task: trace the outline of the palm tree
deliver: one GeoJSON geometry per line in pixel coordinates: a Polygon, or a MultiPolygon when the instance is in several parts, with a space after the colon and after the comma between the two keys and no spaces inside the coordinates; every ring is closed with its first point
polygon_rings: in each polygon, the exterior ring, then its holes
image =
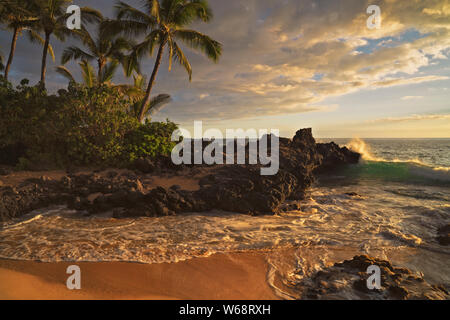
{"type": "MultiPolygon", "coordinates": [[[[108,63],[102,68],[102,72],[100,74],[96,74],[92,65],[86,60],[82,60],[79,64],[81,68],[83,80],[83,85],[87,87],[91,87],[98,86],[104,84],[110,85],[116,71],[119,65],[119,62],[113,61],[108,63]]],[[[55,69],[58,73],[66,78],[71,82],[76,83],[75,78],[69,70],[64,66],[59,66],[55,69]]]]}
{"type": "MultiPolygon", "coordinates": [[[[130,113],[137,118],[138,118],[142,104],[144,98],[146,93],[146,79],[143,75],[139,74],[133,75],[134,81],[133,85],[120,85],[116,86],[124,95],[128,97],[132,105],[130,109],[130,113]]],[[[172,101],[172,97],[168,94],[160,94],[150,99],[149,106],[146,110],[142,121],[150,119],[154,115],[160,111],[163,107],[172,101]]]]}
{"type": "MultiPolygon", "coordinates": [[[[6,80],[8,78],[10,70],[16,50],[16,45],[19,37],[23,31],[26,31],[31,41],[37,41],[43,43],[43,40],[37,32],[30,28],[37,18],[33,16],[33,8],[35,4],[33,1],[25,0],[19,0],[9,1],[5,0],[2,4],[0,14],[0,21],[6,25],[7,29],[12,30],[12,37],[9,56],[5,68],[4,66],[5,71],[4,75],[6,80]]],[[[53,56],[53,51],[50,45],[48,50],[53,56]]]]}
{"type": "Polygon", "coordinates": [[[177,61],[188,72],[190,82],[192,78],[192,67],[177,41],[181,41],[190,48],[201,51],[212,61],[217,62],[222,52],[222,45],[208,36],[197,31],[185,28],[190,24],[197,21],[209,22],[212,18],[212,12],[207,0],[144,0],[144,12],[123,2],[116,4],[117,20],[105,23],[103,27],[110,32],[127,34],[129,36],[144,36],[144,41],[134,48],[136,54],[139,58],[148,53],[152,56],[154,48],[158,46],[158,52],[154,66],[138,116],[139,121],[143,121],[148,111],[152,89],[163,58],[164,52],[167,46],[169,51],[169,72],[171,69],[173,61],[177,61]]]}
{"type": "Polygon", "coordinates": [[[4,68],[3,61],[3,56],[0,50],[0,70],[1,72],[4,68]]]}
{"type": "MultiPolygon", "coordinates": [[[[44,34],[44,40],[41,70],[41,85],[45,87],[45,83],[47,64],[47,54],[50,43],[51,37],[53,35],[61,41],[65,40],[68,35],[73,35],[73,31],[66,27],[66,22],[70,15],[66,13],[66,9],[69,4],[72,3],[72,0],[35,0],[37,3],[37,7],[36,12],[37,20],[34,25],[35,29],[42,31],[44,34]]],[[[93,9],[85,7],[86,8],[81,8],[81,16],[84,22],[90,22],[102,20],[102,14],[93,9]]]]}
{"type": "MultiPolygon", "coordinates": [[[[100,84],[105,84],[118,90],[123,95],[127,97],[131,105],[128,111],[132,116],[137,117],[145,94],[146,78],[139,74],[134,75],[134,85],[115,85],[111,83],[115,71],[118,65],[117,62],[111,62],[105,67],[102,76],[104,78],[98,78],[95,74],[94,68],[87,60],[82,60],[79,64],[81,68],[83,81],[82,85],[91,88],[100,84]]],[[[166,94],[161,94],[150,99],[149,108],[144,116],[144,120],[149,118],[158,112],[167,104],[172,100],[170,95],[166,94]]],[[[72,83],[77,83],[72,73],[65,66],[60,66],[55,69],[56,71],[67,79],[72,83]]]]}
{"type": "MultiPolygon", "coordinates": [[[[170,95],[166,94],[160,94],[155,97],[152,97],[149,102],[143,117],[143,121],[150,121],[151,117],[158,113],[158,112],[162,110],[162,108],[172,101],[172,99],[170,95]]],[[[143,101],[139,101],[141,102],[135,104],[133,109],[131,109],[135,112],[132,115],[137,116],[143,101]]]]}
{"type": "MultiPolygon", "coordinates": [[[[0,49],[0,70],[1,72],[4,68],[3,61],[3,55],[0,49]]],[[[4,10],[4,4],[2,3],[0,3],[0,24],[1,22],[2,17],[4,10]]]]}
{"type": "Polygon", "coordinates": [[[142,75],[138,73],[133,75],[133,77],[134,81],[132,85],[128,84],[117,85],[118,90],[129,98],[130,101],[134,103],[135,102],[140,101],[144,98],[145,94],[146,78],[142,75]]]}
{"type": "Polygon", "coordinates": [[[103,70],[107,64],[112,62],[116,63],[123,62],[126,60],[123,50],[130,50],[132,47],[132,43],[124,38],[116,38],[107,33],[99,27],[97,31],[96,37],[93,36],[84,28],[73,33],[79,37],[82,42],[86,46],[87,50],[83,50],[82,48],[75,46],[68,47],[64,52],[61,60],[63,65],[72,60],[82,60],[90,62],[95,60],[97,64],[97,77],[100,81],[99,84],[102,84],[101,80],[104,79],[103,70]]]}

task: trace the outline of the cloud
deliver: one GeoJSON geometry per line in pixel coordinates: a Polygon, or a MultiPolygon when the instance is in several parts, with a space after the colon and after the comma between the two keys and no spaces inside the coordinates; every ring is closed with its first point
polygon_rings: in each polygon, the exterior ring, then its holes
{"type": "Polygon", "coordinates": [[[425,97],[423,96],[405,96],[400,99],[404,101],[411,100],[417,100],[422,99],[425,97]]]}
{"type": "MultiPolygon", "coordinates": [[[[407,0],[382,0],[376,1],[381,8],[383,19],[382,28],[370,31],[366,26],[366,9],[374,1],[364,0],[348,0],[344,1],[326,0],[228,0],[210,0],[215,14],[213,21],[209,25],[202,24],[191,26],[224,43],[224,53],[218,65],[211,63],[202,56],[186,50],[193,67],[193,80],[191,84],[182,68],[175,67],[169,74],[167,63],[163,63],[153,94],[168,93],[174,97],[173,102],[159,114],[155,120],[169,118],[179,123],[203,120],[239,119],[320,111],[325,99],[340,96],[360,90],[412,85],[434,81],[446,81],[450,78],[428,72],[423,75],[419,74],[424,68],[448,59],[450,51],[450,13],[448,1],[430,0],[415,1],[407,0]],[[374,42],[372,50],[364,50],[374,42]]],[[[16,79],[26,76],[37,81],[39,73],[39,47],[31,47],[22,38],[15,65],[16,79]]],[[[101,8],[106,15],[111,14],[111,0],[90,1],[81,0],[81,4],[101,8]]],[[[49,70],[49,85],[57,88],[66,84],[55,73],[49,70]]],[[[152,71],[154,59],[144,61],[142,70],[147,74],[152,71]]],[[[55,48],[59,54],[67,44],[56,44],[55,48]]],[[[124,0],[134,5],[140,5],[138,0],[124,0]]],[[[122,76],[118,76],[114,82],[126,81],[122,76]]],[[[2,34],[2,43],[10,37],[2,34]]]]}
{"type": "Polygon", "coordinates": [[[370,121],[372,123],[377,123],[394,122],[398,122],[419,121],[423,121],[428,120],[426,121],[435,120],[450,120],[450,114],[427,114],[423,115],[414,115],[402,117],[391,117],[382,119],[378,119],[370,121]]]}
{"type": "Polygon", "coordinates": [[[380,81],[374,83],[374,86],[380,87],[384,87],[397,86],[404,85],[417,84],[427,82],[437,81],[444,80],[448,80],[449,78],[450,77],[442,76],[423,76],[423,77],[401,78],[388,78],[384,80],[380,81]]]}
{"type": "MultiPolygon", "coordinates": [[[[224,43],[224,56],[218,65],[209,65],[198,60],[202,68],[194,75],[193,88],[211,93],[212,99],[205,99],[204,103],[180,101],[167,110],[185,110],[190,114],[210,118],[222,117],[232,119],[285,114],[311,112],[311,105],[318,105],[327,98],[351,93],[362,89],[412,85],[435,81],[446,81],[448,77],[430,74],[419,75],[420,70],[443,58],[447,59],[446,53],[450,46],[450,19],[444,19],[440,16],[429,16],[422,13],[425,8],[442,10],[437,1],[381,1],[383,24],[381,29],[373,31],[366,28],[366,9],[370,1],[288,1],[249,0],[244,4],[235,1],[213,2],[216,13],[216,20],[204,30],[224,43]],[[376,40],[380,43],[369,53],[360,50],[372,40],[376,40]],[[230,30],[225,25],[240,26],[230,30]],[[394,37],[395,41],[388,41],[387,37],[394,37]],[[205,112],[198,111],[203,108],[205,112]]],[[[188,116],[180,115],[181,120],[187,120],[188,116]]]]}

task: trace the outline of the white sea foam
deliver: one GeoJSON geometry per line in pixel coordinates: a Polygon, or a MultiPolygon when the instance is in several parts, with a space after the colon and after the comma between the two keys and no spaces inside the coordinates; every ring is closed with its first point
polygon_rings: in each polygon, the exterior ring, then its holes
{"type": "MultiPolygon", "coordinates": [[[[84,217],[81,213],[58,207],[47,210],[39,210],[0,227],[0,257],[21,260],[36,260],[49,262],[64,261],[120,261],[148,263],[176,262],[197,257],[205,257],[215,253],[254,250],[263,250],[268,253],[268,281],[282,298],[296,298],[296,293],[286,289],[286,284],[295,284],[303,278],[337,261],[350,258],[354,255],[364,253],[392,260],[401,257],[405,266],[421,271],[438,282],[450,283],[450,250],[438,244],[436,240],[437,229],[450,221],[450,195],[448,186],[425,184],[410,184],[387,179],[381,183],[357,176],[346,180],[347,173],[336,172],[337,180],[331,176],[310,191],[308,199],[299,203],[300,209],[275,216],[252,217],[245,215],[221,212],[197,213],[172,217],[123,219],[116,220],[111,217],[84,217]],[[295,253],[286,256],[281,253],[287,251],[295,253]]],[[[428,174],[433,171],[429,167],[423,168],[423,164],[411,163],[405,167],[402,163],[374,161],[377,157],[372,155],[372,167],[369,163],[356,166],[358,175],[372,169],[375,174],[388,172],[387,178],[394,174],[403,179],[409,178],[412,170],[416,176],[422,169],[428,174]]],[[[360,146],[360,150],[368,150],[360,146]]]]}
{"type": "Polygon", "coordinates": [[[48,261],[126,261],[148,263],[177,262],[195,257],[207,256],[219,252],[240,251],[292,247],[330,246],[338,248],[347,246],[358,247],[368,246],[375,247],[403,246],[416,247],[435,245],[435,231],[450,215],[450,207],[442,205],[443,194],[438,187],[426,187],[425,192],[430,195],[427,199],[415,198],[409,193],[404,195],[392,192],[400,189],[368,185],[357,187],[361,197],[352,197],[344,193],[354,191],[353,186],[323,187],[313,189],[309,200],[301,203],[301,210],[285,213],[275,216],[250,217],[245,215],[214,211],[206,214],[194,214],[172,217],[127,219],[120,220],[104,217],[83,217],[77,212],[59,208],[30,215],[26,220],[3,226],[0,230],[0,257],[6,258],[48,261]]]}
{"type": "Polygon", "coordinates": [[[414,153],[403,151],[407,156],[400,157],[391,155],[387,159],[377,154],[383,153],[381,149],[375,152],[371,146],[363,140],[358,138],[353,139],[345,145],[351,150],[360,153],[362,157],[360,165],[361,169],[370,165],[369,171],[372,170],[374,178],[378,172],[384,179],[389,178],[390,173],[394,178],[400,178],[395,173],[396,168],[399,173],[403,174],[403,179],[407,182],[409,180],[417,181],[419,179],[432,182],[450,183],[450,167],[439,166],[435,166],[420,159],[416,156],[413,156],[414,153]],[[376,164],[379,163],[380,166],[377,171],[376,164]],[[407,175],[404,174],[405,168],[407,172],[407,175]]]}

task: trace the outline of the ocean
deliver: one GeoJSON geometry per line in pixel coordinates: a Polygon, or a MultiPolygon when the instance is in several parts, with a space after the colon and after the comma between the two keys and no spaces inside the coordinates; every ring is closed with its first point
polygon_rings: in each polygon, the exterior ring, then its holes
{"type": "MultiPolygon", "coordinates": [[[[267,261],[270,267],[267,280],[281,298],[298,299],[301,293],[294,288],[309,275],[336,262],[362,254],[390,260],[393,264],[406,267],[424,276],[428,282],[450,286],[450,249],[436,242],[437,229],[450,223],[450,139],[332,139],[337,142],[363,154],[362,162],[320,177],[308,193],[308,198],[299,204],[299,209],[272,216],[251,217],[246,215],[214,211],[207,213],[157,218],[141,218],[117,220],[110,217],[82,217],[75,212],[62,207],[36,211],[0,227],[0,258],[49,262],[66,261],[121,261],[145,263],[176,262],[197,257],[204,257],[216,253],[258,250],[267,252],[267,261]]],[[[341,298],[352,298],[352,291],[341,298]]],[[[319,142],[330,141],[322,138],[319,142]]]]}

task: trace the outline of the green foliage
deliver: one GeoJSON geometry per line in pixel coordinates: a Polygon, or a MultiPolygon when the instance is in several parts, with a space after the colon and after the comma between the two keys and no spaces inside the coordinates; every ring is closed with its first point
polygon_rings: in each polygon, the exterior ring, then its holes
{"type": "Polygon", "coordinates": [[[0,149],[18,145],[25,151],[22,156],[19,152],[15,161],[20,169],[38,169],[54,167],[79,166],[128,166],[130,162],[140,157],[155,157],[169,154],[173,146],[170,137],[176,126],[173,122],[140,124],[131,112],[132,102],[116,88],[104,85],[90,88],[72,83],[67,90],[60,90],[57,95],[49,95],[40,87],[30,87],[25,79],[16,89],[0,76],[0,149]]]}
{"type": "Polygon", "coordinates": [[[132,162],[140,158],[148,158],[146,157],[154,158],[161,155],[169,156],[175,144],[171,139],[172,133],[177,129],[177,125],[169,121],[165,123],[152,123],[148,122],[128,134],[125,140],[125,148],[126,162],[132,162]]]}
{"type": "Polygon", "coordinates": [[[69,159],[78,165],[93,163],[98,164],[114,165],[118,162],[124,150],[123,145],[125,135],[131,131],[135,130],[140,126],[135,118],[129,115],[127,111],[128,105],[127,101],[122,97],[118,91],[106,86],[88,88],[72,85],[67,92],[60,92],[62,103],[62,109],[58,114],[58,124],[63,127],[59,130],[63,135],[65,142],[67,155],[69,159]]]}

